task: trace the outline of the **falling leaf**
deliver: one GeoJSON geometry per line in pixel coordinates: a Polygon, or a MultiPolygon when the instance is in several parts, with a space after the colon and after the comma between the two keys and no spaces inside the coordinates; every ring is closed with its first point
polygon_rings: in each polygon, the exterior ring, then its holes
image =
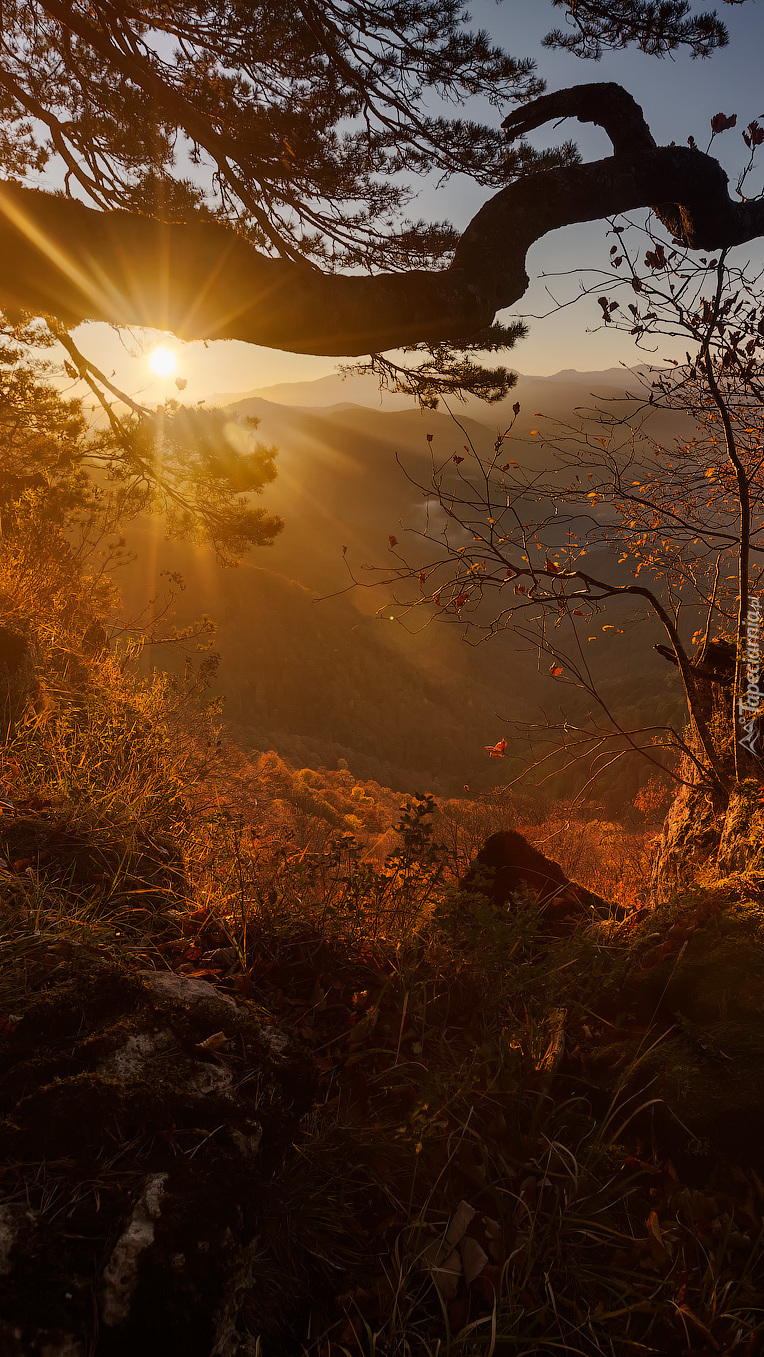
{"type": "Polygon", "coordinates": [[[187,379],[181,377],[175,378],[175,385],[178,390],[182,391],[186,388],[187,384],[187,379]]]}

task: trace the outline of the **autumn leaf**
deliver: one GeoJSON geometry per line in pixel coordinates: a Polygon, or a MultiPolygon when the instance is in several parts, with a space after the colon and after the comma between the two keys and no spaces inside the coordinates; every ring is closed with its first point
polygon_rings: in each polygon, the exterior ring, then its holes
{"type": "Polygon", "coordinates": [[[553,677],[557,677],[563,674],[563,667],[559,665],[555,664],[550,667],[549,672],[553,677]]]}
{"type": "Polygon", "coordinates": [[[389,543],[391,549],[395,547],[398,543],[398,539],[392,534],[389,534],[389,543]]]}
{"type": "Polygon", "coordinates": [[[454,455],[452,459],[455,465],[459,465],[465,459],[459,455],[454,455]]]}
{"type": "Polygon", "coordinates": [[[505,752],[507,747],[507,743],[506,739],[501,739],[493,746],[486,746],[485,748],[491,758],[500,758],[505,756],[505,752]]]}
{"type": "Polygon", "coordinates": [[[431,434],[427,434],[426,437],[427,440],[430,444],[433,440],[433,435],[431,434]]]}
{"type": "Polygon", "coordinates": [[[187,384],[187,379],[181,377],[175,378],[175,385],[178,390],[182,391],[186,388],[187,384]]]}
{"type": "Polygon", "coordinates": [[[712,133],[716,135],[735,126],[737,119],[736,115],[727,116],[723,113],[718,113],[711,118],[711,125],[712,133]]]}
{"type": "Polygon", "coordinates": [[[458,608],[463,606],[467,601],[467,595],[460,595],[455,601],[455,606],[458,608]]]}
{"type": "Polygon", "coordinates": [[[557,573],[559,569],[557,563],[552,560],[548,557],[546,557],[545,562],[545,568],[547,573],[557,573]]]}
{"type": "Polygon", "coordinates": [[[519,414],[520,409],[520,405],[517,401],[513,406],[513,412],[515,415],[519,414]]]}

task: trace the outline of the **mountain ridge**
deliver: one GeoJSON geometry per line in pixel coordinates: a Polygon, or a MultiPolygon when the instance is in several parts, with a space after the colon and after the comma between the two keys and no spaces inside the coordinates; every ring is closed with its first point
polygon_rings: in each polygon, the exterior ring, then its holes
{"type": "MultiPolygon", "coordinates": [[[[417,409],[416,402],[409,396],[380,390],[378,380],[370,375],[333,373],[317,379],[272,384],[242,392],[216,392],[207,397],[207,404],[227,407],[254,398],[264,399],[276,404],[299,405],[310,408],[336,404],[357,404],[377,410],[417,409]]],[[[649,370],[646,364],[631,368],[614,367],[602,370],[580,371],[570,368],[548,375],[518,374],[518,381],[509,399],[510,406],[526,386],[561,383],[585,386],[597,384],[612,388],[649,370]]],[[[494,407],[473,398],[466,403],[490,413],[494,407]]],[[[455,402],[455,408],[462,408],[460,402],[455,402]]]]}

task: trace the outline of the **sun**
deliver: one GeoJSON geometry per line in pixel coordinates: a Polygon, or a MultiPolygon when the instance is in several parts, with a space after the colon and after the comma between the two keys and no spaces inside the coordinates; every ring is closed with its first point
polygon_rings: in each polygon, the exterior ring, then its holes
{"type": "Polygon", "coordinates": [[[177,365],[176,355],[170,350],[162,345],[153,350],[149,356],[149,365],[154,373],[161,377],[169,377],[175,372],[177,365]]]}

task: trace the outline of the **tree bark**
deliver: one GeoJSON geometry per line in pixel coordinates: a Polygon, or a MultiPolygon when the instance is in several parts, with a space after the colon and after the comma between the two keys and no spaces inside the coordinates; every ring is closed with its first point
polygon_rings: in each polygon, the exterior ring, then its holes
{"type": "Polygon", "coordinates": [[[421,342],[459,341],[474,337],[492,322],[497,311],[518,301],[529,285],[524,261],[529,247],[550,230],[635,209],[652,206],[666,226],[690,246],[712,252],[764,235],[764,201],[743,203],[730,199],[727,177],[716,160],[693,148],[655,146],[639,107],[618,85],[583,85],[532,101],[505,121],[511,135],[556,117],[572,116],[604,126],[614,144],[613,156],[590,164],[573,165],[529,175],[501,190],[481,208],[462,236],[448,269],[358,276],[323,273],[308,264],[264,256],[231,228],[202,218],[186,223],[168,223],[131,213],[96,211],[73,199],[7,182],[0,187],[0,307],[10,315],[22,311],[55,316],[69,326],[88,319],[166,329],[185,339],[236,339],[293,352],[353,356],[421,342]]]}

